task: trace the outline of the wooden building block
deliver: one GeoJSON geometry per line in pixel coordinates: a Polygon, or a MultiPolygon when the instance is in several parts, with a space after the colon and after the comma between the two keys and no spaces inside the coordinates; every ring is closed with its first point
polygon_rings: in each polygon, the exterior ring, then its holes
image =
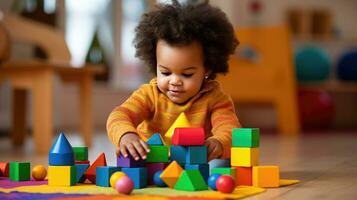
{"type": "Polygon", "coordinates": [[[232,131],[232,147],[259,147],[260,141],[260,132],[259,128],[233,128],[232,131]]]}
{"type": "Polygon", "coordinates": [[[103,153],[101,153],[88,169],[85,171],[84,176],[90,181],[94,184],[96,183],[96,167],[103,166],[107,166],[105,154],[103,153]]]}
{"type": "Polygon", "coordinates": [[[207,147],[205,146],[188,146],[187,149],[186,160],[186,164],[206,164],[207,162],[207,147]]]}
{"type": "Polygon", "coordinates": [[[74,165],[74,153],[72,149],[72,147],[65,136],[64,133],[60,133],[60,134],[53,145],[49,153],[49,165],[52,166],[67,166],[74,165]]]}
{"type": "Polygon", "coordinates": [[[209,163],[209,169],[210,175],[212,175],[211,171],[213,170],[211,169],[223,167],[228,167],[229,169],[230,165],[230,159],[213,159],[215,160],[211,160],[209,163]]]}
{"type": "Polygon", "coordinates": [[[185,170],[199,170],[205,182],[207,183],[209,175],[209,165],[207,164],[186,164],[185,166],[185,170]]]}
{"type": "Polygon", "coordinates": [[[9,163],[7,162],[0,162],[0,170],[3,177],[9,177],[9,163]]]}
{"type": "Polygon", "coordinates": [[[252,186],[252,167],[233,167],[236,168],[237,173],[236,178],[236,185],[243,185],[252,186]]]}
{"type": "Polygon", "coordinates": [[[259,148],[246,148],[236,147],[232,147],[231,150],[231,166],[235,166],[246,167],[254,166],[258,165],[259,157],[259,148]]]}
{"type": "Polygon", "coordinates": [[[30,163],[28,162],[10,162],[9,167],[9,179],[13,181],[29,181],[30,179],[30,163]]]}
{"type": "Polygon", "coordinates": [[[76,169],[74,165],[72,166],[48,166],[48,185],[51,186],[72,186],[76,184],[76,169]]]}
{"type": "Polygon", "coordinates": [[[160,177],[170,188],[174,188],[175,185],[180,176],[183,171],[182,167],[175,161],[173,161],[167,166],[161,174],[160,177]]]}
{"type": "Polygon", "coordinates": [[[76,183],[83,183],[85,180],[84,172],[89,168],[89,164],[75,164],[76,172],[76,183]]]}
{"type": "Polygon", "coordinates": [[[145,167],[140,167],[138,168],[122,168],[122,172],[124,172],[127,176],[133,180],[134,184],[134,188],[136,189],[143,188],[147,186],[147,168],[145,167]]]}
{"type": "Polygon", "coordinates": [[[139,157],[139,160],[135,160],[129,153],[127,157],[125,157],[120,154],[117,158],[117,166],[122,167],[130,168],[137,167],[144,167],[146,162],[145,160],[141,159],[141,157],[139,157]]]}
{"type": "Polygon", "coordinates": [[[191,126],[184,112],[182,112],[173,123],[165,134],[165,142],[167,145],[171,145],[171,139],[173,135],[175,128],[180,127],[191,127],[191,126]]]}
{"type": "Polygon", "coordinates": [[[150,152],[148,153],[147,154],[146,162],[157,163],[168,162],[169,160],[168,154],[169,154],[168,150],[168,146],[157,146],[149,145],[150,149],[150,152]]]}
{"type": "Polygon", "coordinates": [[[160,134],[161,133],[156,133],[154,134],[145,142],[149,145],[164,145],[163,139],[162,138],[160,134]]]}
{"type": "Polygon", "coordinates": [[[200,170],[184,170],[178,180],[174,187],[174,189],[178,190],[191,191],[195,191],[206,190],[209,188],[208,187],[201,174],[199,171],[200,170]]]}
{"type": "Polygon", "coordinates": [[[187,147],[183,146],[170,145],[170,161],[174,161],[174,160],[178,162],[182,166],[186,164],[186,157],[187,151],[187,147]]]}
{"type": "Polygon", "coordinates": [[[154,185],[154,183],[153,178],[155,173],[160,170],[164,170],[168,165],[168,163],[146,163],[146,165],[148,173],[148,185],[154,185]]]}
{"type": "Polygon", "coordinates": [[[221,167],[219,168],[215,168],[211,169],[211,175],[214,174],[229,175],[233,177],[235,179],[236,179],[237,173],[236,168],[232,167],[221,167]]]}
{"type": "Polygon", "coordinates": [[[277,166],[254,166],[253,169],[253,186],[258,187],[279,187],[280,176],[279,171],[279,167],[277,166]]]}
{"type": "Polygon", "coordinates": [[[182,128],[175,128],[171,143],[172,145],[189,146],[199,146],[204,145],[205,140],[205,136],[204,129],[202,128],[195,128],[186,127],[182,128]]]}
{"type": "Polygon", "coordinates": [[[74,153],[75,161],[87,161],[88,159],[88,147],[72,147],[74,153]]]}
{"type": "Polygon", "coordinates": [[[110,187],[110,178],[112,174],[118,171],[120,171],[120,167],[108,166],[100,166],[96,168],[96,185],[99,186],[106,187],[110,187]]]}

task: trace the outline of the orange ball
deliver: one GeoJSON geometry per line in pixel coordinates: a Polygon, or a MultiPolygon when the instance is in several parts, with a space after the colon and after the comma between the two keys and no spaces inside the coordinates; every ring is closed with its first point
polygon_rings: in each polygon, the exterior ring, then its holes
{"type": "Polygon", "coordinates": [[[32,170],[32,177],[37,181],[41,181],[45,179],[47,175],[47,172],[46,168],[42,165],[36,165],[32,170]]]}
{"type": "Polygon", "coordinates": [[[116,182],[121,178],[124,176],[125,176],[127,175],[123,172],[118,171],[118,172],[113,173],[110,178],[110,186],[114,188],[115,188],[116,182]]]}

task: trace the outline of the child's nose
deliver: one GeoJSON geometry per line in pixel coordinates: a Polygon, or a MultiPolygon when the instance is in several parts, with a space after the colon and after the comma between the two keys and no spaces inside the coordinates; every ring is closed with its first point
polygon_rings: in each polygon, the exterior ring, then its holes
{"type": "Polygon", "coordinates": [[[175,75],[174,74],[170,80],[170,84],[173,85],[177,86],[182,85],[182,81],[179,76],[175,75]]]}

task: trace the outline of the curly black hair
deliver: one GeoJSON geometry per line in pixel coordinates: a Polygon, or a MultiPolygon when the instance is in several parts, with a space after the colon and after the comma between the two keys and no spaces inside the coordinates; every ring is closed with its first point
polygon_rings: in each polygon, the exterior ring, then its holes
{"type": "Polygon", "coordinates": [[[202,45],[204,56],[204,66],[207,70],[211,70],[210,79],[214,79],[218,73],[224,73],[228,72],[228,61],[230,54],[233,54],[239,42],[235,36],[234,30],[232,25],[228,20],[224,12],[218,8],[210,6],[208,1],[194,5],[190,4],[182,5],[175,0],[170,4],[158,4],[155,9],[143,15],[135,31],[134,45],[136,49],[136,56],[144,61],[149,67],[151,72],[155,73],[157,64],[156,55],[156,48],[158,40],[163,40],[172,45],[187,45],[194,41],[198,41],[202,45]]]}

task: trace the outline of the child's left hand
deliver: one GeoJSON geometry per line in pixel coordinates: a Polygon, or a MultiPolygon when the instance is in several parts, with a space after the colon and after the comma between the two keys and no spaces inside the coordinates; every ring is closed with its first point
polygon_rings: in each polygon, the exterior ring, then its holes
{"type": "Polygon", "coordinates": [[[207,145],[208,157],[208,161],[211,161],[209,160],[220,158],[220,157],[223,153],[223,148],[221,143],[216,139],[212,138],[208,138],[205,143],[206,147],[207,145]]]}

